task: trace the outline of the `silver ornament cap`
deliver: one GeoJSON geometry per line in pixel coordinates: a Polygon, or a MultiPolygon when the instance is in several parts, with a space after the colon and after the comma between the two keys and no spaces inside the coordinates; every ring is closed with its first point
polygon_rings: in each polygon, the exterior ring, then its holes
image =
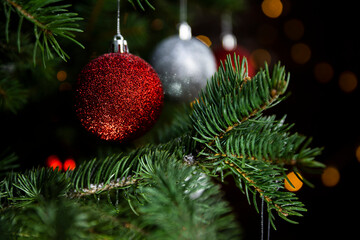
{"type": "Polygon", "coordinates": [[[129,53],[129,51],[128,47],[127,42],[123,37],[122,35],[118,34],[114,36],[113,41],[111,45],[111,52],[116,53],[129,53]]]}

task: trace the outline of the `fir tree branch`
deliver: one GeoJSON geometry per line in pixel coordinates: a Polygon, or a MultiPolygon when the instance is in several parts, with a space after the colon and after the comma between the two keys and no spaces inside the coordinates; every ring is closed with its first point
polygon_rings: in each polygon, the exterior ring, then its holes
{"type": "Polygon", "coordinates": [[[175,160],[172,156],[167,153],[163,153],[164,161],[153,157],[149,157],[145,160],[147,169],[138,175],[146,180],[146,187],[142,190],[145,200],[144,204],[139,208],[140,218],[143,219],[146,228],[154,229],[149,234],[150,239],[231,239],[238,236],[238,228],[234,222],[233,216],[229,215],[230,210],[226,203],[221,200],[221,195],[217,186],[213,184],[207,176],[199,171],[194,167],[189,167],[175,160]]]}
{"type": "Polygon", "coordinates": [[[26,104],[28,95],[28,90],[24,89],[24,87],[20,84],[18,80],[6,76],[4,72],[0,70],[0,109],[4,111],[11,111],[12,113],[16,113],[20,109],[26,104]]]}
{"type": "Polygon", "coordinates": [[[85,47],[74,38],[75,36],[72,32],[83,32],[78,27],[77,21],[82,20],[82,18],[78,17],[76,13],[68,12],[67,8],[72,5],[52,5],[59,2],[62,0],[52,0],[46,1],[32,0],[28,1],[20,0],[5,0],[4,3],[5,8],[4,8],[6,16],[6,26],[5,31],[7,40],[9,39],[8,32],[11,11],[17,12],[20,18],[17,34],[18,34],[17,41],[18,48],[20,49],[21,31],[22,21],[24,17],[34,25],[35,44],[33,53],[34,65],[38,47],[41,51],[42,58],[45,65],[45,58],[50,59],[54,58],[51,49],[61,58],[65,61],[70,57],[65,53],[56,39],[59,36],[68,39],[83,48],[85,47]]]}
{"type": "MultiPolygon", "coordinates": [[[[132,156],[114,156],[124,162],[123,166],[127,168],[133,160],[139,164],[133,167],[138,171],[132,171],[136,177],[128,177],[137,181],[132,187],[140,202],[136,201],[131,203],[140,215],[136,221],[121,222],[115,221],[118,228],[124,229],[131,234],[152,238],[173,239],[182,236],[187,239],[193,239],[194,235],[198,239],[228,239],[237,235],[239,230],[230,214],[230,210],[226,203],[222,201],[218,187],[212,183],[206,175],[202,174],[193,166],[187,166],[178,160],[179,154],[172,152],[156,149],[163,148],[172,149],[171,144],[155,149],[131,153],[132,156]],[[160,221],[153,221],[154,217],[160,221]],[[126,160],[132,158],[131,162],[126,160]]],[[[65,197],[64,191],[72,192],[67,186],[69,182],[74,182],[90,175],[60,173],[51,169],[39,169],[18,175],[14,175],[0,185],[2,192],[8,192],[7,196],[1,196],[1,201],[5,198],[7,202],[13,206],[22,206],[26,214],[17,213],[17,222],[22,224],[23,231],[16,234],[26,234],[30,237],[47,236],[52,233],[51,237],[68,234],[72,231],[63,228],[56,220],[60,215],[70,226],[78,224],[80,219],[74,218],[74,216],[83,214],[82,207],[75,203],[71,205],[65,197]],[[30,222],[34,226],[40,224],[35,232],[31,232],[27,227],[30,222]],[[46,194],[45,189],[52,189],[47,186],[56,187],[52,194],[46,194]],[[77,209],[75,215],[71,209],[74,204],[77,209]],[[59,200],[60,205],[47,205],[59,200]],[[62,201],[67,204],[63,209],[62,201]],[[66,214],[62,210],[72,212],[66,214]],[[26,199],[26,204],[20,203],[26,199]],[[18,218],[26,218],[22,221],[18,218]],[[30,219],[38,219],[31,222],[30,219]]],[[[98,181],[109,179],[112,174],[107,166],[111,166],[111,158],[107,158],[106,161],[100,161],[96,167],[90,180],[94,180],[99,174],[103,176],[98,181]]],[[[86,227],[79,232],[87,236],[89,225],[97,220],[92,219],[84,219],[82,225],[86,227]]],[[[94,195],[105,191],[111,199],[109,192],[117,187],[121,188],[124,186],[114,186],[114,188],[100,188],[90,193],[94,195]]],[[[94,165],[94,160],[86,164],[79,170],[86,172],[94,165]]],[[[5,208],[3,212],[10,211],[14,208],[5,208]]],[[[115,201],[115,207],[120,208],[118,201],[115,201]]],[[[115,166],[120,166],[115,160],[115,166]]],[[[113,183],[107,182],[108,187],[113,183]]],[[[85,195],[87,191],[83,188],[85,195]]],[[[83,197],[78,195],[72,197],[83,197]]],[[[96,234],[91,230],[92,235],[96,234]]],[[[77,184],[82,185],[79,181],[77,184]]]]}
{"type": "Polygon", "coordinates": [[[279,121],[275,121],[275,116],[271,116],[269,117],[263,117],[245,122],[232,133],[221,139],[216,139],[214,146],[207,145],[216,155],[223,156],[229,156],[237,158],[240,160],[247,158],[247,159],[264,161],[272,164],[293,166],[298,165],[298,166],[323,167],[321,163],[314,161],[315,157],[319,155],[321,151],[320,147],[312,149],[308,147],[312,140],[296,133],[290,135],[291,125],[285,124],[285,116],[279,121]]]}
{"type": "MultiPolygon", "coordinates": [[[[128,0],[135,8],[135,4],[134,1],[136,1],[136,2],[140,8],[144,11],[145,9],[142,4],[142,2],[141,4],[142,0],[128,0]]],[[[153,5],[147,0],[144,0],[147,5],[152,9],[154,10],[155,9],[153,5]]]]}
{"type": "Polygon", "coordinates": [[[205,90],[201,92],[199,98],[193,105],[194,110],[190,117],[196,130],[200,136],[195,139],[201,143],[212,143],[216,138],[220,138],[244,122],[259,115],[264,110],[274,105],[279,102],[279,98],[285,91],[287,87],[290,75],[286,75],[285,70],[279,64],[275,66],[271,77],[267,66],[257,74],[250,80],[247,75],[246,60],[244,57],[240,66],[240,58],[234,57],[235,65],[235,69],[232,65],[229,55],[224,67],[223,64],[208,83],[205,90]]]}
{"type": "Polygon", "coordinates": [[[116,189],[122,189],[130,186],[136,184],[136,180],[134,179],[130,176],[129,175],[127,179],[123,178],[122,180],[119,179],[108,182],[107,184],[101,183],[97,185],[93,184],[90,184],[89,188],[82,188],[80,193],[75,190],[69,193],[66,195],[70,198],[81,198],[87,196],[98,194],[99,194],[106,191],[110,191],[116,189]]]}
{"type": "Polygon", "coordinates": [[[4,153],[0,154],[0,178],[4,177],[8,171],[12,171],[17,168],[19,167],[19,166],[18,162],[17,164],[18,156],[14,153],[9,154],[4,153]]]}
{"type": "Polygon", "coordinates": [[[30,21],[32,22],[39,27],[43,29],[46,29],[46,26],[40,22],[32,15],[21,7],[20,5],[13,1],[9,0],[4,0],[7,2],[12,6],[22,15],[30,21]]]}
{"type": "Polygon", "coordinates": [[[193,139],[204,147],[198,156],[197,164],[209,175],[221,176],[222,181],[226,175],[232,175],[240,188],[246,195],[250,203],[249,191],[253,194],[253,203],[258,210],[256,197],[262,198],[266,202],[272,225],[274,218],[271,211],[275,210],[279,216],[290,222],[296,223],[288,216],[301,216],[300,212],[306,210],[293,193],[282,191],[287,169],[284,166],[299,166],[312,168],[324,166],[313,159],[322,151],[318,148],[312,149],[308,147],[311,141],[300,135],[288,133],[293,125],[284,124],[285,117],[279,121],[275,121],[275,116],[269,117],[261,117],[260,112],[280,102],[280,96],[285,93],[289,80],[289,76],[279,64],[274,67],[271,77],[267,66],[251,79],[247,75],[246,58],[240,63],[239,58],[235,60],[235,67],[233,67],[229,55],[225,63],[207,84],[205,91],[201,92],[199,98],[193,105],[194,110],[190,117],[197,134],[193,139]]]}
{"type": "Polygon", "coordinates": [[[239,187],[243,191],[250,202],[251,194],[256,210],[259,197],[266,202],[271,221],[274,226],[273,210],[286,221],[296,223],[288,217],[299,216],[305,209],[294,193],[283,191],[286,167],[301,166],[312,168],[322,166],[313,159],[320,153],[320,149],[309,149],[310,140],[298,134],[290,134],[291,125],[284,124],[285,117],[277,122],[274,116],[262,117],[260,113],[280,101],[288,83],[289,77],[280,65],[275,66],[271,77],[267,67],[250,80],[247,76],[246,62],[239,63],[239,58],[233,69],[230,58],[212,79],[193,106],[193,110],[190,114],[190,120],[173,127],[184,134],[164,144],[144,146],[127,154],[117,154],[101,159],[94,159],[83,163],[75,170],[62,173],[48,169],[34,169],[23,174],[11,174],[0,183],[0,193],[1,207],[6,210],[16,206],[27,207],[47,199],[79,199],[84,202],[95,198],[99,202],[105,194],[110,205],[118,206],[120,192],[130,204],[130,208],[139,215],[139,223],[128,222],[126,229],[146,229],[138,233],[157,238],[174,239],[174,235],[189,238],[195,236],[201,239],[212,238],[221,239],[219,232],[230,232],[222,237],[226,239],[234,233],[227,228],[232,221],[230,217],[226,217],[229,210],[224,203],[220,203],[220,197],[217,189],[204,174],[223,178],[227,175],[232,175],[239,187]],[[196,159],[188,159],[189,154],[194,154],[196,159]],[[154,219],[161,220],[154,223],[154,219]]]}
{"type": "MultiPolygon", "coordinates": [[[[239,161],[238,159],[230,157],[220,157],[218,162],[214,163],[214,165],[223,166],[223,170],[230,170],[237,184],[247,197],[250,205],[252,199],[256,210],[258,210],[256,197],[263,198],[267,204],[268,212],[271,219],[271,223],[275,228],[274,219],[271,211],[275,210],[280,217],[292,223],[297,223],[289,218],[291,216],[301,216],[303,215],[299,212],[306,211],[303,204],[299,201],[295,194],[291,192],[283,191],[284,187],[283,183],[285,178],[284,174],[286,169],[275,165],[272,165],[263,161],[256,161],[248,159],[239,161]],[[249,192],[253,194],[252,198],[250,197],[249,192]]],[[[219,169],[213,172],[215,174],[219,169]]]]}

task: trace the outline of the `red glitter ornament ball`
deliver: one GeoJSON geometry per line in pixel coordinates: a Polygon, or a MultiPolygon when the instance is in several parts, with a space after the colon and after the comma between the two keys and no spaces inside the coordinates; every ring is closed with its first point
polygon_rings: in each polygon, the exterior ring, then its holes
{"type": "Polygon", "coordinates": [[[78,77],[78,82],[75,97],[76,102],[75,107],[77,114],[83,126],[89,131],[95,134],[105,140],[114,140],[122,142],[130,140],[140,136],[150,129],[159,117],[163,104],[163,90],[160,79],[154,69],[145,61],[139,57],[128,53],[107,53],[91,61],[83,68],[78,77]]]}
{"type": "MultiPolygon", "coordinates": [[[[248,50],[240,46],[236,46],[234,49],[229,51],[221,47],[214,50],[214,54],[216,58],[218,68],[220,65],[220,61],[224,62],[229,54],[231,55],[232,62],[233,60],[234,54],[241,56],[240,57],[240,64],[244,56],[246,58],[248,65],[248,74],[251,78],[252,77],[256,74],[254,65],[253,64],[250,58],[250,54],[248,50]]],[[[233,61],[233,66],[234,66],[234,62],[233,61]]]]}

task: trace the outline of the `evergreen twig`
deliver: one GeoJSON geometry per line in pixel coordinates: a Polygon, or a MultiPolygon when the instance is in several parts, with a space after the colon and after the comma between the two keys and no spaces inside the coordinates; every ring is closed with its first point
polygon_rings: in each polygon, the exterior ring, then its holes
{"type": "Polygon", "coordinates": [[[44,65],[45,65],[45,58],[53,60],[54,56],[51,49],[61,58],[66,61],[69,57],[61,47],[57,40],[57,37],[62,37],[67,39],[84,48],[82,44],[76,40],[73,32],[82,32],[82,30],[77,27],[79,26],[76,22],[84,18],[77,17],[77,13],[68,12],[67,8],[68,8],[72,5],[54,5],[62,0],[50,0],[48,1],[32,0],[27,1],[23,0],[4,0],[4,10],[7,17],[5,30],[7,42],[9,39],[9,32],[10,14],[12,11],[18,13],[19,19],[17,35],[18,35],[17,40],[18,49],[20,50],[21,34],[21,28],[24,18],[33,24],[34,28],[33,32],[35,36],[35,42],[33,54],[34,64],[36,63],[35,61],[38,47],[41,51],[44,65]]]}
{"type": "Polygon", "coordinates": [[[300,212],[306,210],[294,194],[282,190],[287,166],[322,167],[324,166],[314,160],[315,156],[319,155],[322,150],[318,148],[312,149],[308,147],[310,143],[304,136],[289,133],[291,126],[284,124],[285,117],[279,121],[275,121],[275,117],[261,117],[262,112],[280,102],[289,82],[289,76],[280,64],[275,65],[271,75],[267,66],[250,79],[247,74],[247,63],[244,57],[241,63],[239,57],[234,56],[235,67],[229,55],[226,61],[208,83],[205,90],[201,92],[199,98],[193,105],[194,110],[190,116],[197,135],[193,138],[204,147],[199,154],[198,164],[211,175],[220,175],[222,180],[224,175],[231,174],[250,202],[249,192],[253,193],[254,204],[257,210],[256,195],[264,199],[267,204],[271,222],[274,226],[271,210],[275,210],[285,220],[296,223],[287,217],[294,215],[301,216],[300,212]]]}

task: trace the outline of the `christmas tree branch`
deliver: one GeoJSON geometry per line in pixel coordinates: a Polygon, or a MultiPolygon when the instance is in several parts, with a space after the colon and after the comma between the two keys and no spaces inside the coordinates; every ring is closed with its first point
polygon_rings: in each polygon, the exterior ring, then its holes
{"type": "MultiPolygon", "coordinates": [[[[136,1],[137,5],[143,10],[145,10],[145,9],[141,2],[142,2],[142,0],[128,0],[135,8],[135,4],[134,1],[136,1]]],[[[147,5],[154,10],[155,9],[153,5],[147,0],[144,0],[147,5]]]]}
{"type": "Polygon", "coordinates": [[[216,208],[226,215],[227,207],[218,206],[210,199],[218,199],[217,191],[204,173],[214,177],[232,175],[239,187],[250,201],[252,193],[252,201],[256,209],[258,200],[263,199],[267,206],[271,222],[274,227],[274,212],[287,221],[296,223],[288,217],[299,216],[305,209],[294,193],[284,191],[284,183],[287,167],[302,167],[313,168],[323,166],[314,160],[321,150],[309,148],[310,140],[300,135],[288,133],[293,125],[284,124],[285,118],[275,121],[275,116],[263,117],[260,113],[280,101],[289,80],[282,66],[276,65],[271,77],[267,67],[250,80],[247,78],[246,62],[237,62],[234,69],[229,58],[211,80],[204,91],[193,105],[193,109],[189,114],[191,119],[181,118],[176,120],[173,127],[178,137],[168,137],[168,143],[144,146],[127,154],[117,154],[101,159],[95,159],[85,162],[72,171],[62,173],[48,169],[34,169],[23,174],[11,174],[0,183],[0,202],[3,209],[19,206],[26,207],[41,202],[41,199],[80,199],[85,202],[94,199],[101,201],[105,198],[111,205],[118,206],[119,199],[127,200],[131,209],[139,216],[140,225],[131,222],[135,229],[145,229],[145,234],[163,237],[180,236],[184,237],[202,235],[212,238],[229,225],[230,218],[215,217],[220,220],[213,222],[212,217],[216,212],[209,210],[216,208]],[[206,235],[203,223],[216,227],[206,235]],[[164,214],[160,209],[166,209],[170,214],[164,214]],[[154,223],[154,218],[162,220],[154,223]]]}
{"type": "Polygon", "coordinates": [[[218,186],[214,185],[206,175],[200,172],[193,166],[187,166],[177,160],[167,152],[162,152],[163,160],[149,156],[143,159],[146,163],[147,169],[143,171],[139,176],[143,178],[147,183],[143,189],[142,192],[146,201],[139,209],[140,216],[144,221],[146,228],[154,229],[156,230],[151,232],[150,238],[157,239],[230,239],[238,235],[238,228],[234,222],[233,216],[229,215],[230,210],[226,203],[222,200],[218,186]]]}
{"type": "Polygon", "coordinates": [[[14,153],[10,153],[10,154],[6,151],[0,154],[0,179],[4,177],[5,176],[7,171],[12,171],[20,166],[19,165],[17,162],[18,158],[18,156],[14,153]]]}
{"type": "Polygon", "coordinates": [[[292,134],[288,133],[292,126],[284,123],[285,117],[278,121],[275,120],[275,116],[263,117],[245,122],[232,133],[220,139],[216,139],[214,146],[207,145],[216,155],[225,156],[229,156],[237,158],[241,160],[247,158],[253,160],[261,160],[272,164],[293,166],[297,165],[306,166],[312,161],[311,167],[323,167],[323,164],[313,161],[315,157],[320,154],[321,149],[317,148],[311,149],[309,147],[311,140],[296,133],[292,134]]]}
{"type": "Polygon", "coordinates": [[[13,113],[15,113],[25,105],[27,101],[28,90],[24,89],[24,88],[17,79],[14,79],[8,76],[2,71],[0,71],[0,110],[5,111],[10,111],[13,113]]]}
{"type": "Polygon", "coordinates": [[[54,5],[62,0],[51,0],[47,1],[33,0],[28,1],[20,0],[4,0],[4,9],[6,17],[6,23],[5,32],[7,41],[9,41],[9,31],[10,15],[12,11],[16,12],[19,16],[19,20],[17,34],[18,35],[17,40],[18,48],[20,51],[21,33],[21,29],[24,18],[34,24],[35,45],[33,53],[34,65],[38,48],[40,49],[43,58],[43,62],[45,65],[45,58],[51,59],[55,56],[51,53],[51,49],[61,58],[66,61],[69,57],[63,50],[56,38],[59,36],[68,39],[83,48],[85,47],[75,39],[73,32],[83,32],[77,27],[79,26],[76,22],[83,19],[81,17],[77,17],[77,13],[72,13],[67,10],[71,5],[54,5]]]}
{"type": "MultiPolygon", "coordinates": [[[[186,239],[193,239],[194,235],[198,239],[227,239],[238,235],[239,229],[234,222],[234,218],[230,213],[230,209],[222,199],[219,189],[206,175],[202,173],[194,166],[189,166],[178,159],[179,155],[172,151],[158,150],[133,153],[131,157],[126,156],[137,161],[139,167],[133,166],[137,169],[136,176],[128,179],[136,179],[136,184],[130,183],[128,191],[117,191],[110,194],[111,190],[124,188],[123,186],[105,187],[113,184],[108,182],[104,187],[89,194],[98,196],[102,193],[107,193],[107,197],[114,207],[120,211],[124,211],[124,206],[119,204],[123,201],[117,195],[124,193],[129,198],[132,193],[137,200],[132,202],[132,207],[139,216],[135,220],[112,221],[112,225],[127,233],[157,239],[173,239],[180,236],[186,239]],[[110,201],[114,197],[119,199],[116,201],[110,201]]],[[[21,224],[21,231],[17,229],[13,230],[17,235],[25,234],[31,237],[42,236],[55,233],[46,229],[56,229],[57,234],[69,234],[69,230],[63,229],[61,225],[57,225],[56,216],[62,214],[62,219],[66,219],[67,225],[72,226],[80,223],[73,213],[63,213],[63,211],[71,211],[72,207],[68,198],[75,186],[70,183],[89,175],[75,174],[66,174],[50,169],[37,169],[24,174],[14,175],[0,185],[2,192],[9,192],[7,196],[1,195],[2,204],[6,200],[11,207],[3,208],[2,213],[11,212],[14,206],[21,206],[21,213],[16,214],[17,222],[21,224]],[[33,232],[27,228],[29,221],[33,226],[38,226],[37,231],[33,232]],[[29,219],[38,219],[35,223],[29,219]],[[21,216],[26,219],[20,221],[21,216]]],[[[109,179],[108,173],[110,161],[117,158],[126,161],[124,156],[115,156],[113,159],[109,158],[95,166],[96,171],[91,179],[95,179],[99,174],[104,176],[103,180],[109,179]]],[[[93,222],[98,223],[99,219],[94,219],[87,216],[87,220],[81,224],[85,228],[80,228],[80,232],[86,235],[89,234],[89,223],[93,222]]],[[[74,204],[76,208],[76,214],[85,214],[83,205],[94,197],[74,204]]],[[[94,161],[90,161],[77,171],[87,171],[89,166],[94,166],[94,161]]],[[[82,192],[87,195],[87,190],[83,187],[82,192]]],[[[72,195],[77,198],[86,196],[72,195]]],[[[102,201],[99,196],[96,201],[102,201]]],[[[92,230],[90,234],[96,234],[92,230]]],[[[74,230],[69,226],[70,231],[74,230]]],[[[119,166],[116,161],[115,165],[119,166]]]]}
{"type": "Polygon", "coordinates": [[[46,29],[46,26],[40,22],[32,15],[28,12],[23,9],[20,5],[13,1],[9,0],[4,0],[12,6],[22,15],[30,21],[32,22],[39,27],[43,29],[46,29]]]}
{"type": "Polygon", "coordinates": [[[257,74],[250,80],[247,75],[246,62],[244,57],[240,66],[240,60],[235,58],[235,69],[232,65],[229,55],[224,67],[223,64],[208,83],[205,90],[200,93],[199,99],[193,105],[194,110],[190,117],[199,136],[196,140],[202,143],[210,143],[217,138],[220,138],[241,124],[249,119],[257,116],[264,110],[274,105],[279,102],[279,96],[285,92],[290,75],[286,75],[284,68],[278,64],[274,68],[272,77],[270,77],[269,70],[267,66],[257,74]]]}
{"type": "Polygon", "coordinates": [[[278,121],[275,120],[275,116],[267,117],[262,117],[260,113],[281,101],[281,95],[285,93],[289,80],[289,76],[279,64],[274,66],[271,77],[267,66],[251,79],[247,75],[246,59],[241,62],[235,58],[235,66],[233,67],[229,56],[225,63],[207,84],[205,91],[201,92],[199,99],[193,105],[194,110],[190,116],[197,134],[194,138],[203,148],[198,155],[197,164],[210,175],[221,176],[222,181],[226,175],[232,175],[240,188],[246,195],[250,203],[249,191],[253,194],[253,203],[258,210],[256,196],[266,201],[272,225],[274,226],[271,210],[275,210],[279,216],[290,222],[296,223],[288,216],[301,216],[300,212],[306,210],[294,194],[283,190],[283,184],[286,176],[287,166],[296,168],[296,166],[312,168],[324,167],[313,159],[322,151],[318,148],[312,149],[308,147],[311,140],[298,134],[289,134],[292,125],[284,124],[285,117],[278,121]]]}
{"type": "Polygon", "coordinates": [[[81,192],[76,192],[76,190],[70,192],[66,195],[70,198],[81,198],[87,196],[99,194],[106,191],[111,191],[115,189],[122,189],[130,186],[136,184],[136,180],[132,179],[133,178],[129,175],[127,179],[121,179],[123,180],[118,179],[116,180],[112,180],[106,184],[102,183],[98,184],[99,185],[91,184],[90,184],[89,188],[83,188],[82,187],[81,192]]]}

